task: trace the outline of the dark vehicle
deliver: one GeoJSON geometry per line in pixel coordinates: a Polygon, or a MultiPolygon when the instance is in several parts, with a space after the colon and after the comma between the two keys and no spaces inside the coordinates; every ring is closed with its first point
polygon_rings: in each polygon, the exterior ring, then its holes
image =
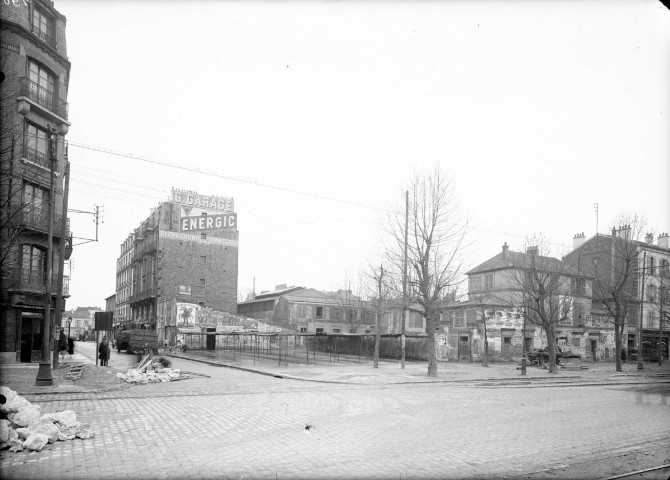
{"type": "Polygon", "coordinates": [[[158,345],[158,336],[155,331],[139,329],[121,331],[116,338],[116,347],[119,354],[123,349],[128,353],[140,353],[144,352],[146,346],[156,350],[158,345]]]}
{"type": "MultiPolygon", "coordinates": [[[[527,353],[528,364],[538,366],[544,368],[545,364],[549,364],[549,352],[547,347],[541,349],[533,349],[527,353]]],[[[581,358],[580,355],[574,354],[570,352],[565,352],[557,348],[556,353],[556,364],[560,366],[562,361],[572,358],[581,358]]]]}

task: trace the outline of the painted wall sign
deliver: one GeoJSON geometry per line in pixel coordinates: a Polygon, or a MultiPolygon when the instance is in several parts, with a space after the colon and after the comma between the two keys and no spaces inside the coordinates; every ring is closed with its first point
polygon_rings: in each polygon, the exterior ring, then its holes
{"type": "Polygon", "coordinates": [[[206,208],[211,210],[215,210],[227,212],[234,210],[234,202],[232,198],[214,196],[202,195],[195,192],[173,189],[171,193],[171,201],[177,203],[188,206],[195,207],[206,208]]]}
{"type": "Polygon", "coordinates": [[[229,228],[237,228],[236,213],[230,213],[228,214],[204,215],[192,217],[183,217],[181,220],[181,232],[199,230],[207,230],[229,228]]]}

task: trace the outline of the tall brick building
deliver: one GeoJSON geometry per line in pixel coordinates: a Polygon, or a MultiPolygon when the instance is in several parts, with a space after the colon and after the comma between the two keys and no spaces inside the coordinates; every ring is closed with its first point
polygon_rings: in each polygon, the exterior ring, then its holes
{"type": "Polygon", "coordinates": [[[64,177],[67,171],[67,145],[64,138],[69,128],[67,98],[71,65],[67,57],[66,34],[66,18],[54,8],[54,2],[46,0],[16,1],[0,3],[0,66],[2,71],[0,91],[0,363],[37,362],[40,358],[47,312],[50,320],[47,330],[53,332],[54,322],[64,307],[64,302],[56,306],[57,294],[61,288],[64,298],[68,296],[68,277],[61,277],[60,266],[71,250],[71,236],[64,208],[64,177]],[[48,256],[49,212],[53,212],[52,259],[48,256]]]}
{"type": "MultiPolygon", "coordinates": [[[[126,276],[132,280],[131,294],[128,300],[131,316],[125,320],[152,329],[157,329],[163,339],[166,322],[163,306],[177,303],[209,308],[217,311],[235,313],[237,308],[238,244],[239,236],[233,198],[202,195],[195,192],[173,189],[169,200],[160,203],[133,233],[132,264],[132,274],[126,276]]],[[[121,296],[120,288],[127,287],[117,283],[117,297],[121,296]]],[[[117,264],[117,270],[126,264],[120,258],[117,264]]],[[[129,250],[126,245],[121,254],[128,255],[129,250]]]]}

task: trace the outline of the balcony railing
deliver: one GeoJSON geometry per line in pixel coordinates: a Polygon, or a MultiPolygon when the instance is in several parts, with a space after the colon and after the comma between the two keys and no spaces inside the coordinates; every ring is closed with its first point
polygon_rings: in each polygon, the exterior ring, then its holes
{"type": "Polygon", "coordinates": [[[32,25],[32,33],[38,37],[43,41],[49,45],[55,48],[56,47],[56,43],[54,35],[50,35],[43,31],[39,29],[36,25],[32,25]]]}
{"type": "MultiPolygon", "coordinates": [[[[15,222],[27,228],[44,233],[48,233],[48,211],[47,207],[41,208],[34,207],[30,209],[22,209],[21,207],[17,207],[16,215],[14,216],[15,222]]],[[[54,214],[53,233],[56,236],[61,236],[62,228],[62,220],[63,216],[59,214],[54,214]]],[[[69,223],[67,223],[66,230],[66,236],[69,235],[69,223]]]]}
{"type": "MultiPolygon", "coordinates": [[[[24,144],[23,154],[23,158],[24,158],[47,169],[51,169],[50,168],[49,162],[47,154],[39,151],[24,144]]],[[[58,167],[56,163],[54,166],[54,170],[57,171],[58,167]]]]}
{"type": "MultiPolygon", "coordinates": [[[[38,293],[46,293],[46,276],[39,273],[33,270],[21,269],[13,269],[8,276],[9,290],[38,293]]],[[[62,295],[69,296],[69,276],[63,275],[63,286],[62,295]]],[[[57,295],[58,285],[58,279],[56,274],[52,280],[51,295],[57,295]]]]}
{"type": "Polygon", "coordinates": [[[156,296],[156,286],[152,287],[148,287],[140,292],[137,292],[130,296],[130,303],[137,302],[142,300],[148,298],[156,296]]]}
{"type": "Polygon", "coordinates": [[[67,119],[69,106],[67,102],[59,98],[52,92],[26,77],[21,78],[19,95],[27,97],[48,110],[63,118],[67,119]]]}

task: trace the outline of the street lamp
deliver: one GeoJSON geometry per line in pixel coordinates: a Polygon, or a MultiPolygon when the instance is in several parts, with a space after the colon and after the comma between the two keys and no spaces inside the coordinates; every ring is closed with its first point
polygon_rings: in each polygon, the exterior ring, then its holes
{"type": "Polygon", "coordinates": [[[72,321],[72,316],[68,317],[68,338],[70,338],[71,325],[72,321]]]}

